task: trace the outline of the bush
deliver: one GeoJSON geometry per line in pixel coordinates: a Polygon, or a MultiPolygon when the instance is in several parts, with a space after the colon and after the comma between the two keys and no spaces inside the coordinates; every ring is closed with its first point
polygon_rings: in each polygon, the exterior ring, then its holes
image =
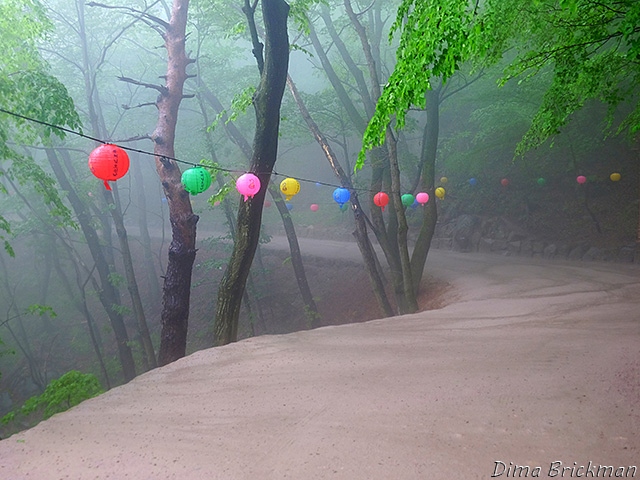
{"type": "MultiPolygon", "coordinates": [[[[28,399],[19,411],[20,414],[26,417],[37,412],[41,413],[43,419],[47,419],[53,415],[67,410],[85,400],[96,396],[104,392],[96,376],[92,374],[84,374],[77,371],[73,370],[68,372],[59,378],[51,381],[41,395],[34,396],[28,399]]],[[[2,423],[6,424],[16,419],[16,412],[10,412],[1,419],[2,423]]]]}

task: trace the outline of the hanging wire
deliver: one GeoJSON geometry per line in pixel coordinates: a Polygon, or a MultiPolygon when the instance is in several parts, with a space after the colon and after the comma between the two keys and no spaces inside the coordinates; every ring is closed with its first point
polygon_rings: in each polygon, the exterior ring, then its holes
{"type": "MultiPolygon", "coordinates": [[[[111,144],[112,142],[107,141],[64,127],[23,115],[1,108],[0,112],[31,122],[35,123],[55,129],[100,143],[105,144],[111,144]]],[[[203,167],[203,165],[173,157],[165,155],[158,155],[152,152],[131,147],[118,145],[121,149],[144,155],[156,157],[157,156],[183,164],[195,167],[203,167]]],[[[292,177],[299,181],[337,188],[347,188],[342,185],[299,177],[292,177]]],[[[217,165],[214,168],[219,171],[235,174],[247,173],[243,170],[235,170],[221,167],[217,165]]],[[[289,177],[288,175],[282,174],[273,170],[270,172],[252,172],[256,174],[269,174],[275,176],[289,177]]],[[[365,188],[360,188],[352,187],[351,190],[363,192],[373,192],[373,190],[365,188]]]]}

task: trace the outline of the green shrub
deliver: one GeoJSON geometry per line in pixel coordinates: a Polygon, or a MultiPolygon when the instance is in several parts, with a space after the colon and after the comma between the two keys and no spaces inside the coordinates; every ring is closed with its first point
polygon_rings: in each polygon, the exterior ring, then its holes
{"type": "MultiPolygon", "coordinates": [[[[57,413],[65,411],[87,399],[92,398],[104,392],[96,376],[92,374],[84,374],[78,371],[72,370],[63,375],[59,378],[51,381],[41,395],[34,396],[28,399],[18,412],[26,417],[36,412],[41,412],[42,418],[46,419],[57,413]]],[[[16,412],[10,412],[1,419],[2,423],[6,424],[16,419],[16,412]]]]}

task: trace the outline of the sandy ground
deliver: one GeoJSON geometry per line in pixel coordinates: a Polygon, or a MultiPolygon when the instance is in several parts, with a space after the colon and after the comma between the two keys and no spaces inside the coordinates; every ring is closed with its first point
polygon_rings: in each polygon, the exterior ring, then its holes
{"type": "Polygon", "coordinates": [[[433,251],[428,262],[429,272],[452,283],[455,300],[443,309],[411,315],[284,335],[258,337],[220,348],[198,352],[169,366],[143,375],[127,384],[0,442],[0,480],[36,479],[151,479],[297,479],[391,480],[400,479],[579,478],[640,477],[640,450],[640,266],[592,263],[554,263],[529,259],[433,251]]]}

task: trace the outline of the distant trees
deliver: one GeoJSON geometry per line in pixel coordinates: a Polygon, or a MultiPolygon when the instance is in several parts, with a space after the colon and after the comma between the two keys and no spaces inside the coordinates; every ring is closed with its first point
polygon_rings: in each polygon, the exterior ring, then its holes
{"type": "MultiPolygon", "coordinates": [[[[390,129],[383,132],[384,146],[381,142],[369,152],[370,175],[367,188],[362,187],[365,181],[351,177],[351,172],[341,167],[336,168],[337,158],[323,143],[322,148],[342,184],[352,191],[352,210],[356,224],[355,235],[362,253],[382,315],[394,314],[382,280],[383,274],[367,232],[373,232],[384,254],[389,270],[389,281],[397,313],[411,313],[418,309],[417,296],[436,219],[435,201],[431,201],[423,210],[422,224],[418,247],[411,253],[409,242],[409,227],[406,214],[407,206],[402,204],[401,195],[405,193],[417,193],[419,189],[429,192],[433,199],[433,178],[438,139],[437,108],[439,100],[437,94],[429,107],[433,109],[420,119],[420,125],[429,131],[423,138],[422,151],[417,155],[430,158],[428,162],[414,157],[415,153],[408,151],[398,135],[390,129]],[[373,202],[374,195],[381,190],[389,194],[390,202],[384,213],[373,202]]],[[[395,10],[394,3],[375,1],[360,11],[354,1],[346,0],[322,5],[317,11],[309,14],[308,40],[342,110],[354,137],[360,137],[364,134],[393,63],[393,46],[386,43],[388,18],[395,10]]],[[[323,141],[309,114],[301,110],[302,114],[317,141],[323,141]]],[[[294,94],[299,105],[301,96],[294,94]]]]}

